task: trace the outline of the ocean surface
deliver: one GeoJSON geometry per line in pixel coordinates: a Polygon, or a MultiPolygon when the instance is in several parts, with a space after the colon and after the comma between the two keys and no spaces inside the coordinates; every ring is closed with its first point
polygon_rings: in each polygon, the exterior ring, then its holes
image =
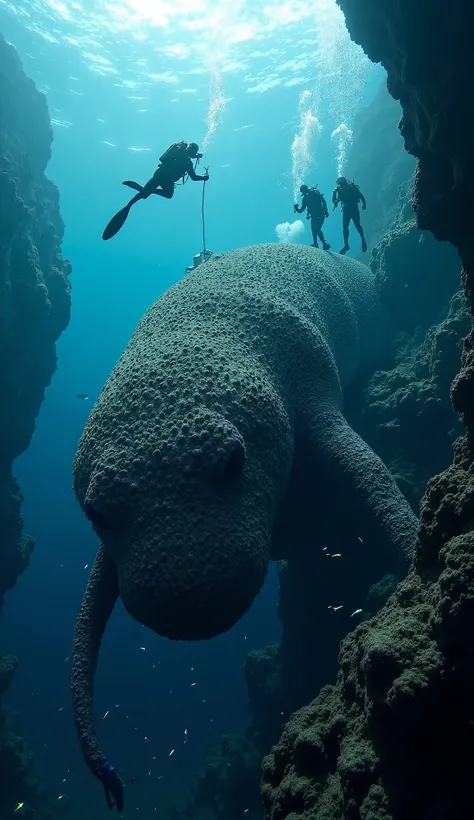
{"type": "MultiPolygon", "coordinates": [[[[20,667],[5,702],[17,713],[20,728],[36,752],[36,775],[72,817],[104,817],[103,793],[82,762],[74,730],[69,693],[70,660],[73,626],[98,542],[72,493],[72,460],[88,413],[142,314],[183,272],[203,246],[203,226],[207,247],[216,252],[260,242],[289,241],[312,243],[309,224],[292,211],[300,183],[319,184],[331,211],[323,231],[336,251],[342,244],[340,210],[333,215],[329,198],[349,154],[353,116],[375,95],[383,75],[350,40],[335,0],[278,3],[237,0],[81,0],[0,0],[0,32],[18,49],[26,73],[46,96],[55,135],[48,175],[58,187],[65,230],[63,253],[72,263],[72,319],[57,346],[58,369],[48,390],[30,447],[14,466],[24,497],[25,532],[33,534],[37,544],[30,566],[7,597],[0,625],[1,644],[20,658],[20,667]],[[165,148],[175,140],[196,141],[205,153],[197,172],[209,166],[202,220],[202,183],[189,182],[169,201],[153,197],[136,205],[120,233],[106,244],[100,236],[107,222],[131,197],[121,180],[147,181],[165,148]]],[[[261,648],[279,639],[274,571],[248,615],[228,633],[207,643],[179,644],[161,639],[132,620],[118,605],[107,630],[98,668],[96,704],[101,742],[127,778],[136,780],[126,794],[130,811],[148,815],[174,801],[188,785],[223,732],[244,724],[247,706],[242,667],[248,650],[261,648]]],[[[354,235],[353,254],[360,250],[354,235]]]]}

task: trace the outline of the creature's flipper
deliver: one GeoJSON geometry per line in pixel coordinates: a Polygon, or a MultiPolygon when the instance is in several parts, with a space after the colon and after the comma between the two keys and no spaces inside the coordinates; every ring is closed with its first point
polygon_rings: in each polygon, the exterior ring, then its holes
{"type": "Polygon", "coordinates": [[[123,784],[118,774],[105,757],[97,740],[93,700],[94,678],[99,649],[106,625],[118,596],[118,587],[115,566],[100,545],[85,592],[75,629],[72,662],[71,688],[75,723],[84,759],[92,772],[101,782],[104,788],[109,808],[116,806],[119,812],[124,808],[123,784]]]}
{"type": "Polygon", "coordinates": [[[143,188],[143,186],[142,186],[137,183],[133,181],[124,181],[122,184],[139,192],[142,192],[143,188]]]}
{"type": "Polygon", "coordinates": [[[354,538],[357,547],[357,540],[361,546],[361,571],[369,575],[369,570],[382,573],[404,571],[415,547],[418,524],[418,520],[390,472],[378,456],[348,424],[339,411],[321,414],[316,407],[313,419],[307,419],[310,425],[315,473],[324,478],[319,481],[320,502],[335,521],[341,520],[354,538]]]}
{"type": "Polygon", "coordinates": [[[117,213],[109,222],[104,231],[102,236],[103,240],[107,240],[115,236],[124,224],[130,212],[131,207],[135,200],[132,200],[131,202],[117,213]]]}

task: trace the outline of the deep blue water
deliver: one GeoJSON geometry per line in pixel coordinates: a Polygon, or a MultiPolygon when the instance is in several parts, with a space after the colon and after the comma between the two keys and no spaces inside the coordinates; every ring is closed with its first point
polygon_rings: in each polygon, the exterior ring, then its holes
{"type": "MultiPolygon", "coordinates": [[[[233,4],[235,43],[213,18],[214,3],[203,4],[204,28],[186,27],[186,3],[176,4],[177,16],[166,28],[146,18],[147,0],[118,3],[107,8],[133,10],[134,28],[119,32],[92,19],[92,5],[72,3],[68,16],[59,2],[15,0],[15,9],[3,0],[0,4],[0,32],[18,48],[27,74],[46,92],[54,127],[54,146],[47,173],[60,189],[62,215],[65,222],[64,253],[72,262],[72,320],[57,346],[59,366],[45,399],[30,449],[14,465],[25,499],[23,509],[26,532],[33,534],[37,545],[30,567],[8,597],[0,625],[1,647],[18,655],[21,663],[8,699],[37,755],[39,777],[81,817],[103,813],[101,790],[82,764],[74,732],[68,690],[72,629],[98,542],[73,497],[71,471],[75,447],[92,404],[147,307],[184,272],[202,246],[201,185],[190,182],[169,202],[153,197],[135,207],[121,233],[107,244],[100,237],[108,218],[126,202],[129,192],[120,185],[123,178],[145,181],[152,174],[161,152],[176,139],[203,141],[211,79],[211,104],[223,96],[222,117],[202,163],[211,167],[205,209],[207,246],[218,252],[253,243],[276,241],[275,226],[293,221],[293,190],[303,178],[312,185],[317,181],[329,200],[339,171],[332,133],[342,122],[350,128],[354,112],[374,95],[382,77],[342,35],[334,0],[319,0],[310,16],[299,2],[269,28],[252,29],[252,16],[259,5],[233,4]],[[292,168],[291,147],[300,138],[302,165],[292,168]],[[98,73],[101,55],[113,70],[98,73]],[[215,38],[202,51],[207,30],[215,38]],[[89,402],[78,401],[77,393],[88,393],[89,402]],[[315,116],[324,129],[318,140],[315,116]],[[304,165],[305,150],[314,167],[304,165]],[[154,73],[167,79],[149,80],[154,73]]],[[[278,640],[274,573],[248,615],[225,636],[200,644],[177,644],[161,639],[136,623],[118,606],[107,631],[99,662],[96,703],[101,741],[115,763],[136,781],[129,797],[129,805],[148,810],[187,784],[223,731],[243,724],[246,712],[246,694],[241,668],[247,652],[278,640]]],[[[335,247],[341,242],[340,213],[330,219],[325,233],[335,247]]],[[[298,241],[311,242],[308,226],[298,241]]],[[[163,3],[164,14],[172,15],[171,7],[163,3]]]]}

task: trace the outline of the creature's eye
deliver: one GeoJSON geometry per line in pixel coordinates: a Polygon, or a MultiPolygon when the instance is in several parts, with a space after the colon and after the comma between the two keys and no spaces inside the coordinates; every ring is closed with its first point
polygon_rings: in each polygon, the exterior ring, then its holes
{"type": "Polygon", "coordinates": [[[110,529],[111,526],[105,515],[98,510],[91,502],[85,502],[84,507],[84,511],[88,519],[94,527],[95,526],[101,529],[110,529]]]}
{"type": "Polygon", "coordinates": [[[238,479],[242,475],[245,461],[245,450],[243,445],[239,442],[238,441],[229,455],[224,469],[224,473],[223,477],[226,482],[230,483],[238,479]]]}

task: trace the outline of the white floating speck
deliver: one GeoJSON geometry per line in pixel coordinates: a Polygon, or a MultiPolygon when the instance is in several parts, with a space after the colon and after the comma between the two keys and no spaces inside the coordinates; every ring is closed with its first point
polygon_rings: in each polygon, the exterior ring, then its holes
{"type": "Polygon", "coordinates": [[[84,567],[84,569],[87,569],[89,565],[90,564],[86,564],[84,567]]]}
{"type": "Polygon", "coordinates": [[[145,651],[146,651],[146,647],[142,647],[144,646],[140,647],[140,650],[145,651]]]}
{"type": "Polygon", "coordinates": [[[64,663],[65,663],[70,660],[70,656],[68,656],[64,659],[64,663]]]}
{"type": "Polygon", "coordinates": [[[57,710],[60,712],[64,710],[64,707],[61,707],[57,710]]]}
{"type": "Polygon", "coordinates": [[[66,795],[62,794],[58,796],[58,801],[64,798],[65,796],[66,795]]]}
{"type": "Polygon", "coordinates": [[[107,710],[103,716],[102,720],[103,719],[104,719],[108,716],[109,712],[109,710],[107,710]]]}
{"type": "Polygon", "coordinates": [[[332,554],[331,557],[334,558],[338,557],[342,557],[342,554],[338,553],[334,554],[332,554]]]}
{"type": "Polygon", "coordinates": [[[359,608],[360,609],[356,609],[351,615],[351,617],[353,617],[358,614],[362,613],[363,610],[359,608]]]}
{"type": "Polygon", "coordinates": [[[363,543],[363,541],[361,537],[359,535],[358,537],[358,541],[359,539],[360,543],[363,543]]]}
{"type": "Polygon", "coordinates": [[[195,686],[196,684],[196,682],[192,682],[194,683],[191,683],[191,687],[195,686]]]}
{"type": "Polygon", "coordinates": [[[172,749],[169,754],[169,758],[170,757],[174,754],[174,751],[176,750],[172,749]]]}

